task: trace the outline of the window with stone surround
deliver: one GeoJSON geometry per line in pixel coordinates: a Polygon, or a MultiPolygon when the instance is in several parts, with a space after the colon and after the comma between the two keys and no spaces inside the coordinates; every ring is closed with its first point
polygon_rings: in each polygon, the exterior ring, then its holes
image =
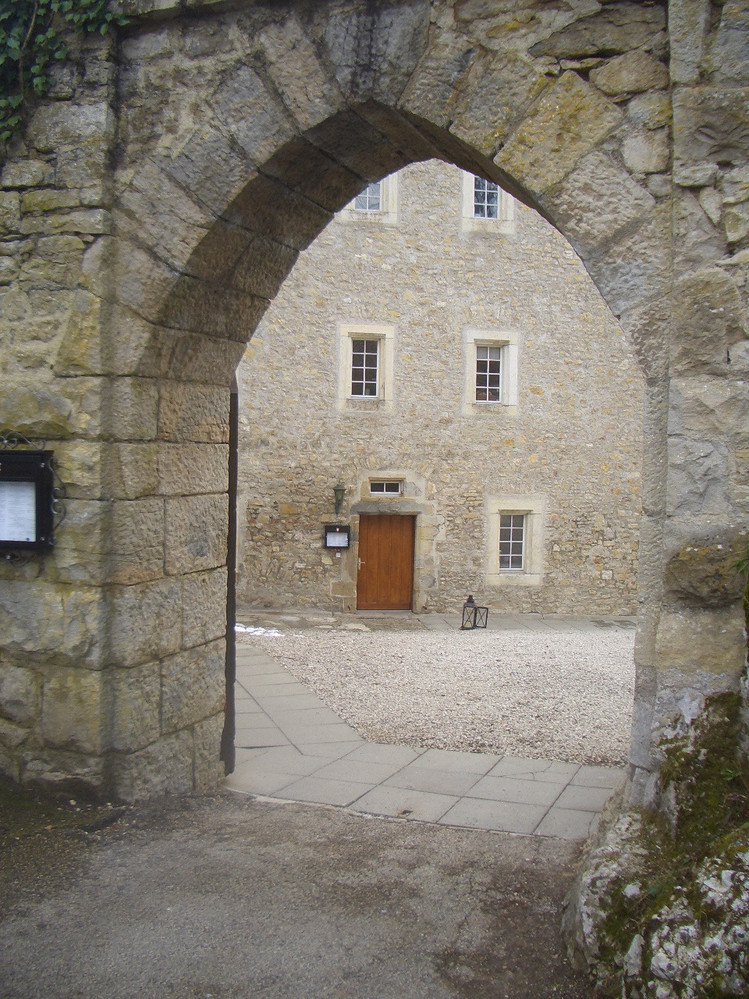
{"type": "Polygon", "coordinates": [[[463,171],[462,192],[462,227],[464,231],[482,231],[492,234],[512,234],[515,230],[515,203],[512,197],[495,183],[463,171]]]}
{"type": "Polygon", "coordinates": [[[487,584],[496,586],[515,585],[533,586],[541,584],[543,572],[543,530],[545,510],[545,496],[535,495],[505,495],[488,497],[486,503],[488,536],[487,571],[487,584]]]}
{"type": "Polygon", "coordinates": [[[397,173],[370,184],[362,191],[340,212],[338,217],[342,221],[363,224],[372,223],[390,225],[395,225],[398,220],[398,182],[397,173]]]}
{"type": "Polygon", "coordinates": [[[338,323],[339,358],[338,371],[338,408],[358,410],[391,408],[393,395],[393,348],[394,328],[385,324],[357,322],[353,323],[338,323]]]}
{"type": "Polygon", "coordinates": [[[465,372],[463,413],[470,415],[484,408],[503,407],[503,411],[514,414],[518,399],[518,332],[513,330],[496,331],[468,329],[464,331],[465,372]]]}

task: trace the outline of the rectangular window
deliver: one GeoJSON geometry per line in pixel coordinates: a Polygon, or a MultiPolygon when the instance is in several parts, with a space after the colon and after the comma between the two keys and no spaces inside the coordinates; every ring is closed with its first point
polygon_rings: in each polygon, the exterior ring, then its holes
{"type": "Polygon", "coordinates": [[[370,481],[370,494],[387,494],[392,495],[401,493],[401,482],[392,480],[384,480],[380,481],[370,481]]]}
{"type": "Polygon", "coordinates": [[[377,397],[378,391],[379,339],[352,339],[351,395],[355,397],[377,397]]]}
{"type": "Polygon", "coordinates": [[[355,198],[354,205],[355,210],[367,212],[379,212],[381,207],[381,190],[382,182],[376,182],[371,184],[355,198]]]}
{"type": "Polygon", "coordinates": [[[499,529],[499,571],[522,570],[524,566],[525,514],[501,514],[499,529]]]}
{"type": "Polygon", "coordinates": [[[499,402],[501,398],[501,347],[476,344],[476,369],[475,398],[477,402],[499,402]]]}
{"type": "Polygon", "coordinates": [[[474,217],[479,218],[497,219],[499,215],[498,211],[500,194],[498,185],[479,177],[474,177],[474,217]]]}

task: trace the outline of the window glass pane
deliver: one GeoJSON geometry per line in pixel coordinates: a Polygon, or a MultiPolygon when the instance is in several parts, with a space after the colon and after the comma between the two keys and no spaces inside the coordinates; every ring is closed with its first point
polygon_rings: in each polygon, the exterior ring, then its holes
{"type": "Polygon", "coordinates": [[[352,341],[351,395],[372,397],[377,395],[379,349],[379,340],[361,340],[357,339],[352,341]]]}
{"type": "Polygon", "coordinates": [[[501,394],[501,346],[476,345],[476,374],[475,383],[476,389],[475,400],[481,402],[499,402],[501,394]]]}
{"type": "Polygon", "coordinates": [[[354,203],[354,208],[359,211],[380,211],[381,191],[382,182],[377,182],[369,185],[363,192],[356,196],[354,203]]]}
{"type": "Polygon", "coordinates": [[[474,217],[498,219],[499,191],[498,185],[479,177],[474,177],[474,217]]]}
{"type": "Polygon", "coordinates": [[[525,514],[500,514],[499,546],[499,570],[523,570],[524,552],[525,514]]]}

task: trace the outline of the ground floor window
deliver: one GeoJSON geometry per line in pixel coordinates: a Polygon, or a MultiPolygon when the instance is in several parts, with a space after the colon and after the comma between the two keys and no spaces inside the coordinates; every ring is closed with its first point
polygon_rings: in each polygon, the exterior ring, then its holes
{"type": "Polygon", "coordinates": [[[486,579],[489,586],[533,586],[541,584],[543,573],[543,544],[546,500],[542,494],[488,496],[486,500],[487,532],[486,579]]]}
{"type": "Polygon", "coordinates": [[[500,514],[499,559],[499,567],[500,571],[522,570],[524,565],[525,519],[525,514],[500,514]]]}

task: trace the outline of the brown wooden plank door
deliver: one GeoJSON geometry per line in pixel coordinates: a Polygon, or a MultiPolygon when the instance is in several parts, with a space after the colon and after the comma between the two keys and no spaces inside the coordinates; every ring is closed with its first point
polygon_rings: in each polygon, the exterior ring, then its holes
{"type": "Polygon", "coordinates": [[[415,520],[415,516],[380,514],[361,514],[359,525],[359,535],[357,583],[357,609],[382,610],[408,610],[412,608],[415,520]]]}

